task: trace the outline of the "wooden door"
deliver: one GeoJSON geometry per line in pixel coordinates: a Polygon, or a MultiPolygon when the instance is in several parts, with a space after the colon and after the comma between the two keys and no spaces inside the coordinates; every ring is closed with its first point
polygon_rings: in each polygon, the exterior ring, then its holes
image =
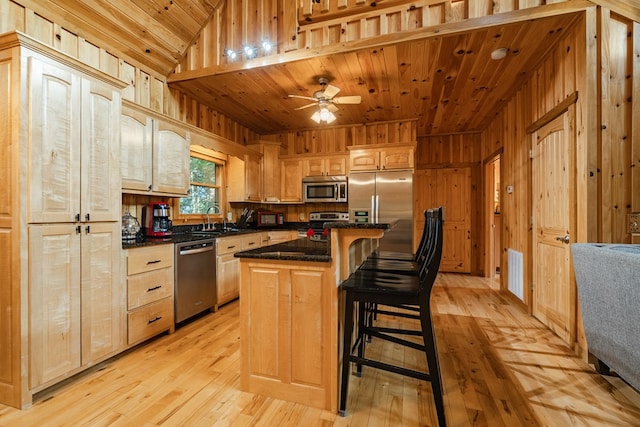
{"type": "Polygon", "coordinates": [[[82,364],[85,365],[116,353],[125,347],[124,321],[126,312],[126,294],[123,281],[120,275],[121,230],[118,222],[103,222],[82,224],[81,254],[81,290],[82,364]]]}
{"type": "Polygon", "coordinates": [[[152,188],[152,122],[151,118],[141,112],[135,111],[129,108],[123,108],[121,120],[121,164],[122,190],[150,191],[152,188]]]}
{"type": "Polygon", "coordinates": [[[120,98],[118,93],[108,86],[91,80],[83,79],[82,84],[82,99],[81,198],[81,221],[117,221],[121,215],[120,205],[121,199],[120,154],[120,98]]]}
{"type": "Polygon", "coordinates": [[[73,224],[52,224],[48,225],[30,225],[29,230],[29,305],[30,321],[29,326],[30,348],[30,387],[35,388],[55,379],[63,376],[80,367],[81,363],[80,304],[80,235],[73,224]]]}
{"type": "MultiPolygon", "coordinates": [[[[234,257],[234,253],[228,253],[217,256],[216,275],[216,293],[217,291],[216,307],[226,303],[238,297],[239,293],[240,267],[240,260],[234,257]]],[[[240,247],[238,241],[238,249],[240,247]]]]}
{"type": "Polygon", "coordinates": [[[81,78],[69,71],[33,58],[29,58],[30,87],[29,85],[30,135],[29,222],[35,223],[54,222],[73,222],[80,213],[80,192],[81,78]]]}
{"type": "Polygon", "coordinates": [[[575,198],[575,168],[574,159],[575,139],[573,121],[575,106],[570,110],[536,131],[533,135],[532,187],[533,197],[533,315],[544,323],[568,343],[573,343],[575,339],[576,295],[575,286],[572,280],[570,258],[570,237],[575,226],[575,211],[573,207],[575,198]]]}
{"type": "Polygon", "coordinates": [[[413,232],[419,242],[424,224],[423,213],[425,209],[441,206],[445,207],[445,219],[443,227],[443,252],[440,270],[446,272],[471,273],[471,167],[461,168],[427,169],[417,171],[414,176],[415,196],[414,222],[416,226],[413,232]]]}

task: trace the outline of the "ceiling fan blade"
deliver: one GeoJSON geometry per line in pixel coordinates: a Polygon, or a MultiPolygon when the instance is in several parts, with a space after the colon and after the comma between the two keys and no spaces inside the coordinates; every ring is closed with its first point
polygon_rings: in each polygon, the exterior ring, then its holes
{"type": "Polygon", "coordinates": [[[331,99],[332,98],[339,92],[340,92],[340,88],[336,87],[332,85],[327,85],[325,89],[324,90],[324,95],[327,99],[331,99]]]}
{"type": "Polygon", "coordinates": [[[361,103],[361,96],[344,96],[340,97],[337,97],[331,100],[335,103],[338,104],[357,104],[361,103]]]}
{"type": "Polygon", "coordinates": [[[326,107],[330,112],[334,112],[338,111],[338,107],[332,103],[328,103],[326,106],[326,107]]]}
{"type": "Polygon", "coordinates": [[[312,103],[305,105],[301,107],[296,108],[293,110],[300,110],[304,109],[314,106],[318,105],[317,104],[317,102],[313,102],[315,103],[312,103]]]}
{"type": "Polygon", "coordinates": [[[289,94],[288,97],[290,98],[294,98],[305,99],[313,101],[317,101],[317,99],[312,97],[305,96],[293,95],[289,94]]]}

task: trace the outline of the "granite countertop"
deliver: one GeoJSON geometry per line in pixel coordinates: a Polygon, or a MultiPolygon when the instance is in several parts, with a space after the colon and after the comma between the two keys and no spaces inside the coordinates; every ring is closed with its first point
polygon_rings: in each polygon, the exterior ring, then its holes
{"type": "Polygon", "coordinates": [[[300,238],[296,240],[235,253],[234,256],[240,258],[297,261],[326,262],[331,262],[330,246],[327,241],[314,241],[308,238],[300,238]]]}
{"type": "Polygon", "coordinates": [[[198,241],[214,238],[220,238],[268,231],[291,230],[294,228],[277,227],[279,228],[251,229],[233,229],[224,232],[220,231],[201,231],[189,229],[179,232],[174,231],[173,235],[165,237],[155,237],[141,236],[135,240],[127,241],[122,242],[122,249],[128,249],[165,244],[171,244],[198,241]]]}
{"type": "Polygon", "coordinates": [[[329,229],[381,229],[386,230],[391,228],[396,222],[386,223],[362,223],[340,222],[328,222],[324,224],[323,223],[323,227],[329,229]]]}

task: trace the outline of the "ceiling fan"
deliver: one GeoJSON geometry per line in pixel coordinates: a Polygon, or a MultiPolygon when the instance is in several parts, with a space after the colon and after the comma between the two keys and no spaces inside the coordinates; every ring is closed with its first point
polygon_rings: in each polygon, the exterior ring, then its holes
{"type": "Polygon", "coordinates": [[[338,110],[335,104],[358,104],[362,101],[360,96],[348,96],[336,97],[340,90],[340,88],[329,84],[329,80],[324,77],[320,77],[318,81],[322,88],[314,93],[312,97],[296,95],[287,95],[291,98],[297,98],[310,100],[315,102],[294,109],[299,110],[315,106],[319,108],[310,118],[318,123],[324,122],[330,123],[336,120],[336,117],[333,113],[338,110]]]}

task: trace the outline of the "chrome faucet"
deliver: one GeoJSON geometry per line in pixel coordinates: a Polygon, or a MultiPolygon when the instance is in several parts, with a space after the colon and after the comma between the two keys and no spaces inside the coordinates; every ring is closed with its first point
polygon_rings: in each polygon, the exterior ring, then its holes
{"type": "Polygon", "coordinates": [[[209,230],[211,226],[209,214],[210,213],[208,212],[216,206],[210,206],[207,210],[205,215],[206,215],[207,224],[206,226],[206,230],[209,230]]]}

